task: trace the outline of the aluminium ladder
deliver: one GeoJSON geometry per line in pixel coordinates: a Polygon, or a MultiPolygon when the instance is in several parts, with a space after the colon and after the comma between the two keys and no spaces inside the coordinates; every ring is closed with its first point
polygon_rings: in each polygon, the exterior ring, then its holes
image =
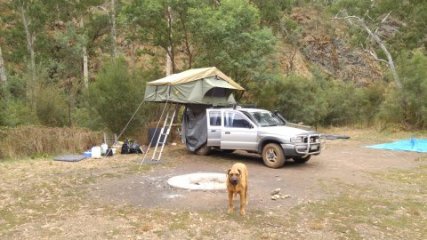
{"type": "MultiPolygon", "coordinates": [[[[171,105],[173,104],[169,104],[166,115],[164,119],[163,127],[160,130],[153,153],[152,157],[152,161],[159,161],[161,158],[165,144],[166,144],[167,138],[171,130],[175,117],[176,113],[179,109],[179,105],[177,104],[174,106],[171,105]]],[[[159,122],[163,120],[159,119],[159,122]]]]}

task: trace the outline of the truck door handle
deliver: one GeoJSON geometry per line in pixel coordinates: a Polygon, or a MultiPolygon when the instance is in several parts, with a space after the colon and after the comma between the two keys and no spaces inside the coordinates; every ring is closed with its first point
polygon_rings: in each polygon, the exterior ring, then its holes
{"type": "Polygon", "coordinates": [[[211,132],[216,132],[216,130],[211,130],[211,132]]]}
{"type": "Polygon", "coordinates": [[[228,131],[226,131],[225,134],[230,134],[230,132],[228,131]]]}

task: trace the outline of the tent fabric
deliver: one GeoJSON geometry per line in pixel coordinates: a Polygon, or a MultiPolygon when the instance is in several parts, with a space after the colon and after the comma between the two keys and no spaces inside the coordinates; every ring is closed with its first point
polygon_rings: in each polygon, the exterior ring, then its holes
{"type": "Polygon", "coordinates": [[[422,139],[413,138],[409,139],[401,140],[398,141],[387,143],[368,146],[369,148],[378,149],[382,149],[398,151],[410,151],[423,153],[427,153],[427,139],[422,139]]]}
{"type": "Polygon", "coordinates": [[[192,69],[175,74],[173,74],[163,78],[147,83],[147,85],[154,85],[158,86],[165,85],[178,85],[198,80],[210,77],[216,76],[222,79],[227,82],[231,85],[233,89],[240,90],[244,91],[245,89],[229,77],[223,73],[215,67],[209,67],[207,68],[202,68],[192,69]]]}
{"type": "Polygon", "coordinates": [[[182,123],[182,128],[184,132],[181,137],[183,142],[185,143],[188,150],[193,152],[200,148],[204,144],[207,142],[207,126],[206,107],[202,105],[187,105],[184,111],[182,123]]]}
{"type": "Polygon", "coordinates": [[[188,104],[221,105],[236,104],[233,93],[235,91],[243,91],[244,89],[230,78],[214,67],[210,68],[191,69],[180,73],[171,75],[164,78],[147,83],[144,100],[151,102],[166,102],[188,104]]]}

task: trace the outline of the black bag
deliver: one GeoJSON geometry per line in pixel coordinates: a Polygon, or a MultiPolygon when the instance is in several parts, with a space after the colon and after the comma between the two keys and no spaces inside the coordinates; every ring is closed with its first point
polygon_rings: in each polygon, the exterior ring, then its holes
{"type": "Polygon", "coordinates": [[[121,150],[121,154],[129,154],[130,152],[130,148],[128,140],[126,139],[122,146],[121,150]]]}
{"type": "Polygon", "coordinates": [[[140,145],[137,145],[139,144],[132,142],[134,141],[129,141],[127,138],[122,146],[121,153],[122,154],[141,154],[143,153],[141,149],[140,145]]]}
{"type": "Polygon", "coordinates": [[[131,143],[129,148],[129,152],[131,153],[142,154],[142,149],[141,151],[140,145],[139,145],[135,143],[131,143]]]}
{"type": "Polygon", "coordinates": [[[113,156],[113,150],[110,148],[108,148],[106,152],[106,156],[108,157],[113,156]]]}

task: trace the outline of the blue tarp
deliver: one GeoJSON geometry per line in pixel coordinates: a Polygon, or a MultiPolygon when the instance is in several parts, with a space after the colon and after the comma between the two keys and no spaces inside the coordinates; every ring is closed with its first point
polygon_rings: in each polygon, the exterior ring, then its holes
{"type": "Polygon", "coordinates": [[[427,153],[427,139],[422,139],[413,138],[409,139],[401,140],[393,142],[375,145],[368,146],[369,148],[380,149],[392,150],[399,151],[411,151],[418,152],[427,153]]]}

